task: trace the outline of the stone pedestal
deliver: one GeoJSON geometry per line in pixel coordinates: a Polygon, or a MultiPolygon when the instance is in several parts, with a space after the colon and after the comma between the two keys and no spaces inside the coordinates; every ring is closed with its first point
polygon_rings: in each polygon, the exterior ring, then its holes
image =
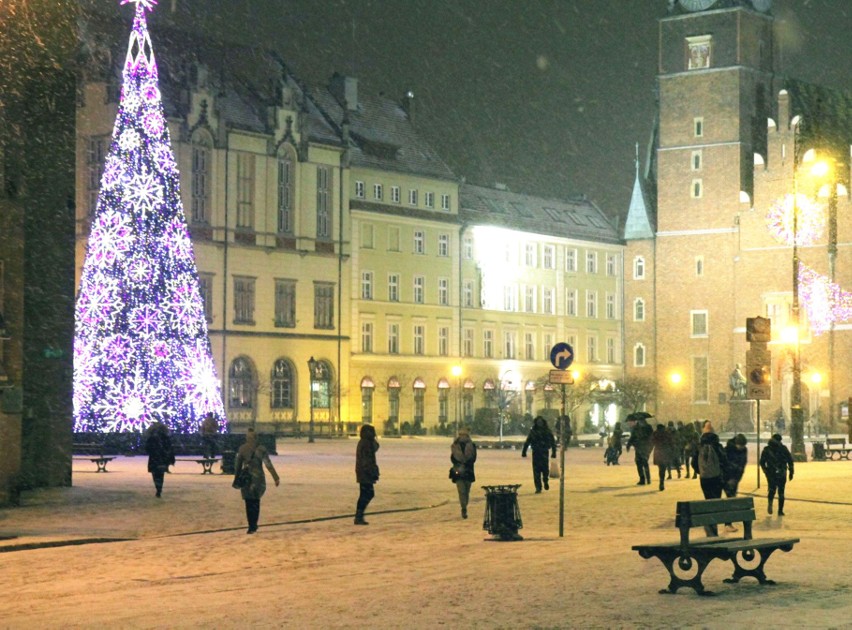
{"type": "Polygon", "coordinates": [[[725,432],[740,433],[749,433],[755,430],[754,420],[753,418],[756,412],[755,407],[755,401],[749,400],[740,400],[734,399],[729,401],[729,414],[728,423],[725,428],[725,432]]]}

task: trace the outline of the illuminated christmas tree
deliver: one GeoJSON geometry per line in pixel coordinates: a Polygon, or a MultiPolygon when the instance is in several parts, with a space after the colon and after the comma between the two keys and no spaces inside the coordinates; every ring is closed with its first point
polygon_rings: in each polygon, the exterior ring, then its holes
{"type": "Polygon", "coordinates": [[[194,432],[207,412],[213,412],[224,422],[224,411],[210,346],[194,255],[180,198],[179,175],[172,151],[159,89],[158,72],[144,14],[157,0],[122,0],[122,4],[135,1],[136,11],[123,70],[123,84],[111,144],[105,163],[77,300],[74,352],[74,431],[132,431],[145,429],[153,420],[159,420],[175,431],[194,432]]]}

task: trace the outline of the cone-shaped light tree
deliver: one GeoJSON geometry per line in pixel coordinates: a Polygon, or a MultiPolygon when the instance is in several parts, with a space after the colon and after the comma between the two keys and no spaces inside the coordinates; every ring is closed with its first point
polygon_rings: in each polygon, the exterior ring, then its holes
{"type": "Polygon", "coordinates": [[[179,179],[162,105],[156,64],[144,14],[156,0],[121,0],[137,4],[123,72],[123,84],[111,144],[105,163],[77,299],[74,353],[74,431],[139,431],[157,419],[176,432],[194,432],[208,411],[225,421],[219,382],[214,368],[194,256],[180,196],[179,179]]]}

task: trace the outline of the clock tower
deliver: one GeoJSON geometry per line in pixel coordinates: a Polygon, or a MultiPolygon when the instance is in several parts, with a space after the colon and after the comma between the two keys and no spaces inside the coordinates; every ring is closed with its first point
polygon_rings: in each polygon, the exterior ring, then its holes
{"type": "Polygon", "coordinates": [[[767,119],[771,116],[773,88],[773,19],[770,13],[770,0],[673,0],[659,26],[659,130],[657,152],[657,203],[655,293],[656,328],[655,378],[661,386],[658,414],[662,417],[706,418],[724,423],[729,413],[727,379],[732,367],[740,361],[733,331],[742,325],[734,304],[738,278],[738,215],[741,201],[753,198],[755,155],[767,156],[767,119]],[[680,387],[671,386],[672,375],[682,376],[680,387]]]}

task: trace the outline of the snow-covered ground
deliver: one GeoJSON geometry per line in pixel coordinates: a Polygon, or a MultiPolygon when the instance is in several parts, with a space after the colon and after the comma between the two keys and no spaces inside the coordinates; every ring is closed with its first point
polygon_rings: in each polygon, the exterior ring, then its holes
{"type": "Polygon", "coordinates": [[[702,599],[686,588],[675,595],[658,595],[669,579],[658,559],[643,560],[629,548],[635,543],[676,540],[673,513],[676,501],[702,497],[697,480],[673,479],[661,493],[655,485],[637,487],[631,453],[623,455],[620,467],[605,467],[599,447],[567,450],[564,538],[559,537],[559,484],[539,495],[533,494],[529,459],[521,459],[519,450],[480,450],[471,519],[460,519],[455,488],[448,479],[449,438],[383,439],[378,458],[382,476],[364,528],[351,524],[358,490],[354,480],[354,440],[280,441],[273,462],[283,479],[280,488],[271,485],[262,503],[260,532],[246,536],[242,501],[226,475],[203,475],[195,462],[180,462],[166,479],[163,499],[156,499],[144,458],[119,458],[110,463],[108,474],[96,474],[92,463],[74,460],[74,487],[25,493],[21,507],[0,511],[0,568],[0,628],[140,627],[265,628],[653,628],[852,627],[852,461],[800,463],[788,488],[787,517],[767,516],[765,479],[758,490],[753,445],[741,492],[755,494],[758,513],[754,536],[799,536],[803,541],[789,553],[775,552],[765,570],[776,586],[761,586],[748,578],[739,584],[722,584],[732,565],[714,560],[705,574],[705,584],[719,595],[702,599]],[[485,503],[480,485],[521,483],[519,502],[524,524],[522,542],[492,542],[482,526],[485,503]],[[117,542],[46,546],[51,543],[120,538],[117,542]]]}

